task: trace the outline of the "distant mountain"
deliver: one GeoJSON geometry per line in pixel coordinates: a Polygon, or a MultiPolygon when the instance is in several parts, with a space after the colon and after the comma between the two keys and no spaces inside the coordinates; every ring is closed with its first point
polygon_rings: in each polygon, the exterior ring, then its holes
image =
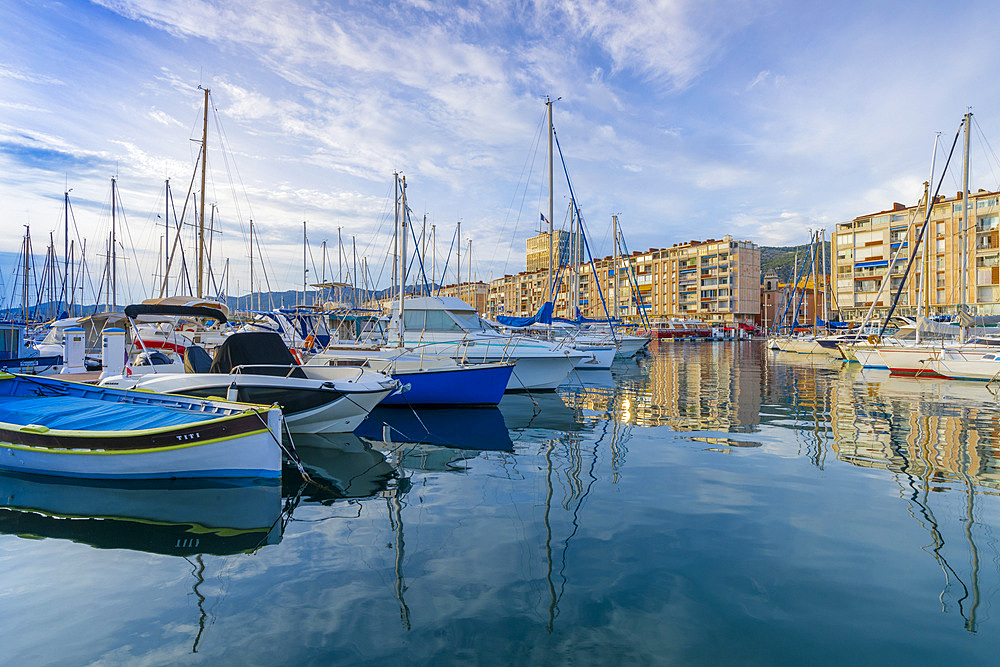
{"type": "MultiPolygon", "coordinates": [[[[803,271],[809,273],[808,265],[803,270],[802,264],[809,255],[809,243],[798,246],[784,247],[776,247],[760,246],[761,256],[761,277],[773,269],[777,273],[781,282],[791,282],[794,274],[794,266],[796,259],[796,253],[798,254],[799,272],[801,276],[803,271]]],[[[830,243],[825,241],[824,245],[828,257],[826,272],[830,273],[829,259],[830,243]]],[[[820,260],[820,273],[823,273],[822,254],[820,260]]]]}

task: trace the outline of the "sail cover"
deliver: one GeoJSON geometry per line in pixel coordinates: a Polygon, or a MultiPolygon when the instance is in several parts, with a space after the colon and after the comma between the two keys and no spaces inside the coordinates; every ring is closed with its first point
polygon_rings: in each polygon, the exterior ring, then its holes
{"type": "Polygon", "coordinates": [[[521,317],[499,316],[496,318],[499,323],[505,326],[516,327],[526,327],[536,323],[545,324],[550,324],[552,321],[553,303],[547,301],[541,307],[537,313],[531,317],[521,317]]]}

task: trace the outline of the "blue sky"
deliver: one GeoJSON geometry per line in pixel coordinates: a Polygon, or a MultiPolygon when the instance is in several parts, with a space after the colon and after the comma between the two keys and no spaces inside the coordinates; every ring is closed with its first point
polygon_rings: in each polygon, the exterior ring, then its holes
{"type": "MultiPolygon", "coordinates": [[[[199,148],[203,86],[212,89],[208,201],[216,203],[221,233],[212,249],[217,272],[230,259],[230,292],[247,291],[247,222],[256,221],[272,289],[301,286],[302,222],[307,221],[315,279],[320,278],[320,242],[353,239],[384,286],[393,171],[405,173],[413,215],[437,226],[439,272],[459,219],[464,253],[472,238],[474,277],[483,279],[524,270],[524,240],[536,231],[539,211],[546,209],[544,139],[539,134],[546,94],[556,98],[555,124],[596,255],[609,253],[610,215],[618,213],[630,248],[639,250],[728,234],[764,245],[805,243],[809,231],[917,198],[928,175],[934,132],[950,141],[967,106],[976,113],[971,187],[996,189],[997,92],[992,83],[1000,48],[985,27],[998,13],[991,3],[738,1],[584,2],[325,2],[318,0],[29,2],[7,1],[0,12],[0,200],[4,213],[0,251],[17,252],[26,223],[40,254],[51,231],[61,248],[62,194],[69,185],[80,235],[87,238],[91,273],[98,276],[110,223],[110,178],[117,173],[129,233],[120,239],[131,300],[151,291],[162,222],[163,180],[170,177],[179,211],[199,148]]],[[[568,202],[565,184],[557,177],[555,224],[561,224],[568,202]]],[[[960,171],[941,190],[953,194],[960,186],[960,171]]],[[[327,276],[338,271],[335,249],[327,276]]],[[[11,268],[1,274],[9,289],[11,268]]]]}

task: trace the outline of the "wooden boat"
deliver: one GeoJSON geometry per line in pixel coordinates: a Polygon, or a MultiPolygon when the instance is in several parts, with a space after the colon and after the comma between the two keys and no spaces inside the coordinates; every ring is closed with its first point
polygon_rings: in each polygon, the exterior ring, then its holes
{"type": "Polygon", "coordinates": [[[141,479],[207,477],[280,478],[281,469],[280,429],[282,416],[280,409],[215,400],[100,387],[51,378],[0,373],[0,469],[61,476],[109,479],[141,479]]]}

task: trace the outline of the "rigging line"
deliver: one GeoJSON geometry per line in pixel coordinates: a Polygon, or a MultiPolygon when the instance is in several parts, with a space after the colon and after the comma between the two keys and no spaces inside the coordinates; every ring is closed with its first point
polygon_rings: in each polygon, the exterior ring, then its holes
{"type": "MultiPolygon", "coordinates": [[[[519,179],[519,183],[523,182],[524,186],[514,223],[514,227],[510,236],[511,242],[508,246],[504,264],[505,273],[510,260],[510,256],[513,249],[513,241],[516,237],[518,225],[520,221],[528,191],[530,176],[533,171],[534,164],[537,158],[538,150],[541,141],[542,131],[545,126],[547,111],[543,111],[540,117],[533,144],[526,157],[519,179]],[[527,169],[528,176],[524,177],[527,169]]],[[[515,189],[501,229],[500,237],[503,238],[506,226],[510,218],[510,212],[517,198],[519,187],[515,189]]],[[[491,265],[495,260],[498,243],[494,248],[494,252],[490,260],[491,265]]]]}
{"type": "MultiPolygon", "coordinates": [[[[440,275],[442,284],[444,283],[444,277],[447,273],[447,269],[449,264],[453,248],[455,244],[455,240],[458,233],[458,229],[456,227],[448,252],[445,256],[445,263],[444,268],[440,275]]],[[[438,296],[440,293],[440,285],[437,290],[438,296]]]]}
{"type": "MultiPolygon", "coordinates": [[[[405,289],[405,277],[409,275],[409,271],[412,267],[414,260],[419,261],[420,274],[423,280],[425,286],[429,284],[426,276],[422,253],[419,250],[420,245],[416,237],[415,226],[412,221],[410,208],[407,206],[404,210],[407,222],[407,226],[411,232],[411,237],[414,243],[414,248],[419,249],[414,252],[414,258],[410,263],[404,273],[402,283],[405,289]]],[[[471,257],[470,259],[470,267],[471,265],[471,257]]]]}
{"type": "Polygon", "coordinates": [[[236,190],[232,175],[234,170],[243,191],[250,219],[254,218],[252,204],[247,194],[246,188],[234,158],[232,162],[232,167],[230,167],[229,155],[233,154],[232,148],[221,122],[219,111],[214,104],[214,97],[210,91],[209,96],[212,101],[213,118],[215,122],[217,134],[222,151],[223,159],[232,192],[237,218],[241,233],[246,239],[247,231],[244,227],[244,219],[239,199],[235,196],[236,190]]]}
{"type": "MultiPolygon", "coordinates": [[[[929,222],[933,209],[930,203],[935,201],[940,190],[944,175],[947,171],[965,120],[964,118],[957,132],[944,167],[944,172],[936,190],[926,208],[926,215],[911,251],[909,260],[905,269],[895,296],[881,328],[879,335],[883,335],[896,308],[910,270],[916,258],[916,254],[929,222]]],[[[969,216],[967,211],[963,211],[963,221],[967,222],[969,216]]],[[[891,275],[887,272],[887,278],[891,275]]],[[[890,265],[889,270],[893,269],[890,265]]]]}
{"type": "MultiPolygon", "coordinates": [[[[123,228],[131,246],[132,256],[136,263],[137,270],[140,265],[139,258],[135,248],[135,245],[127,219],[125,209],[122,201],[120,188],[119,187],[117,192],[119,211],[121,218],[121,227],[123,228]]],[[[138,270],[134,272],[138,274],[141,290],[141,294],[146,294],[144,271],[138,270]]],[[[131,301],[135,299],[130,293],[129,300],[131,301]]],[[[125,249],[123,244],[123,250],[125,249]]]]}
{"type": "MultiPolygon", "coordinates": [[[[977,130],[978,136],[988,150],[983,151],[984,155],[993,157],[992,161],[988,159],[987,160],[993,179],[993,183],[998,183],[998,179],[996,173],[993,168],[995,163],[1000,162],[988,139],[983,131],[981,126],[978,121],[977,117],[973,116],[972,120],[974,129],[977,130]]],[[[1000,184],[993,189],[996,190],[1000,187],[1000,184]]]]}

